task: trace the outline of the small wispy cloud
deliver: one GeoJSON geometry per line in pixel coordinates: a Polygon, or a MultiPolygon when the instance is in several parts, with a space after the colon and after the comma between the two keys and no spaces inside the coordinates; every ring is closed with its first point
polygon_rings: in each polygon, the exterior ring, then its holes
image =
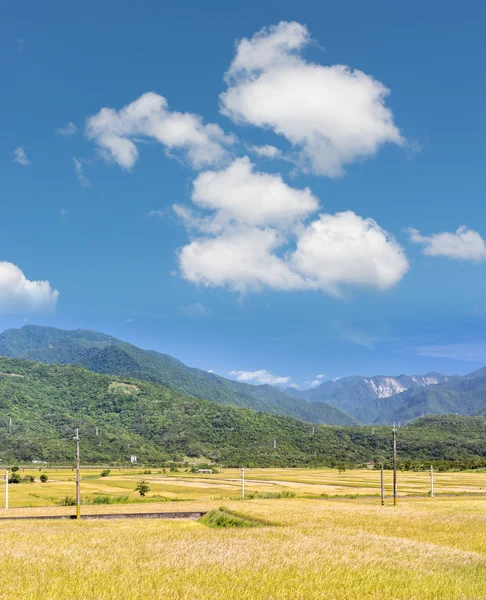
{"type": "Polygon", "coordinates": [[[284,377],[275,375],[264,369],[253,371],[235,370],[230,372],[229,375],[235,377],[240,381],[254,383],[261,385],[280,385],[289,383],[292,377],[284,377]]]}
{"type": "Polygon", "coordinates": [[[64,127],[58,128],[57,127],[56,132],[64,136],[70,136],[75,134],[78,130],[77,126],[72,122],[68,122],[64,127]]]}
{"type": "Polygon", "coordinates": [[[249,151],[263,158],[267,158],[272,159],[280,158],[282,154],[280,150],[274,146],[270,145],[256,146],[258,145],[251,145],[247,147],[249,151]]]}
{"type": "Polygon", "coordinates": [[[72,159],[74,166],[75,173],[80,183],[83,187],[87,187],[91,185],[91,183],[85,175],[84,171],[85,165],[85,161],[73,156],[72,159]]]}
{"type": "Polygon", "coordinates": [[[199,302],[191,305],[180,305],[177,310],[178,310],[179,314],[192,318],[204,318],[209,317],[211,313],[211,309],[208,308],[199,302]]]}
{"type": "Polygon", "coordinates": [[[166,211],[162,210],[152,210],[147,213],[149,217],[154,217],[161,218],[166,216],[166,211]]]}
{"type": "Polygon", "coordinates": [[[349,341],[355,344],[371,349],[375,349],[377,339],[370,336],[361,332],[352,330],[343,330],[343,336],[349,341]]]}
{"type": "Polygon", "coordinates": [[[486,363],[486,343],[462,343],[439,345],[434,345],[422,346],[417,349],[417,353],[422,356],[426,356],[452,359],[471,362],[486,363]]]}
{"type": "Polygon", "coordinates": [[[16,42],[16,46],[17,52],[22,53],[24,49],[25,41],[23,38],[19,38],[16,42]]]}
{"type": "Polygon", "coordinates": [[[431,256],[439,256],[457,260],[481,262],[486,260],[486,242],[477,231],[471,230],[462,224],[455,232],[442,232],[426,236],[422,235],[417,229],[409,228],[408,231],[410,241],[419,244],[423,246],[423,254],[431,256]]]}
{"type": "Polygon", "coordinates": [[[325,376],[324,374],[317,374],[315,378],[310,384],[310,387],[316,387],[322,383],[325,376]]]}
{"type": "Polygon", "coordinates": [[[24,147],[17,147],[13,152],[13,162],[24,166],[28,166],[31,164],[26,154],[24,147]]]}

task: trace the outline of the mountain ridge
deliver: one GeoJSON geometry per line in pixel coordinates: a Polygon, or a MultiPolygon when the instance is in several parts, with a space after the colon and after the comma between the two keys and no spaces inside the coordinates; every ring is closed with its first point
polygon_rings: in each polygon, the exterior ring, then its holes
{"type": "Polygon", "coordinates": [[[72,364],[84,367],[95,372],[135,378],[161,384],[198,398],[203,398],[217,402],[290,417],[314,423],[324,423],[334,425],[356,425],[358,421],[336,407],[322,402],[312,404],[300,399],[295,399],[270,386],[256,386],[227,379],[215,374],[188,366],[172,356],[151,350],[144,350],[109,335],[89,330],[65,330],[34,325],[26,325],[20,329],[10,329],[0,334],[0,354],[12,358],[21,358],[51,364],[72,364]]]}

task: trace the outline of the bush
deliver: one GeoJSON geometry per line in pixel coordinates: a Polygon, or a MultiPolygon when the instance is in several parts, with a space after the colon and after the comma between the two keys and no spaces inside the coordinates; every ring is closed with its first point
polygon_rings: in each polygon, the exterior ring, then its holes
{"type": "Polygon", "coordinates": [[[76,502],[75,498],[71,496],[65,496],[65,497],[56,503],[59,506],[75,506],[76,502]]]}
{"type": "Polygon", "coordinates": [[[42,483],[46,483],[48,481],[48,477],[47,474],[44,473],[40,475],[40,480],[42,483]]]}
{"type": "Polygon", "coordinates": [[[15,472],[11,474],[8,480],[8,483],[11,484],[17,484],[21,482],[21,478],[19,474],[16,472],[15,472]]]}
{"type": "Polygon", "coordinates": [[[19,471],[19,467],[17,466],[13,466],[11,469],[12,473],[14,473],[18,471],[19,471]]]}
{"type": "Polygon", "coordinates": [[[22,479],[22,482],[29,483],[33,483],[35,480],[34,476],[28,475],[22,479]]]}
{"type": "Polygon", "coordinates": [[[106,477],[110,475],[111,471],[110,469],[106,469],[101,472],[101,477],[106,477]]]}
{"type": "Polygon", "coordinates": [[[137,484],[135,490],[139,492],[140,496],[143,497],[150,491],[150,487],[147,481],[143,480],[140,480],[137,484]]]}

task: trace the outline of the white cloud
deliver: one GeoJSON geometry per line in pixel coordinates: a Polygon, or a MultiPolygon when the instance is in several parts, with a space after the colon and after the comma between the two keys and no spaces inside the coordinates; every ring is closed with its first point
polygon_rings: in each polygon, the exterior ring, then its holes
{"type": "Polygon", "coordinates": [[[421,235],[419,231],[412,228],[408,229],[410,240],[415,243],[424,245],[423,253],[432,256],[442,256],[453,259],[462,260],[469,260],[478,262],[486,260],[486,243],[479,233],[469,229],[464,225],[459,227],[455,233],[443,232],[427,236],[421,235]]]}
{"type": "Polygon", "coordinates": [[[382,229],[371,219],[363,219],[350,211],[344,213],[321,214],[318,219],[297,229],[295,251],[290,244],[294,238],[286,233],[269,227],[263,229],[249,226],[239,226],[227,227],[220,235],[195,239],[179,251],[179,263],[182,274],[187,280],[206,286],[226,286],[230,289],[244,293],[250,290],[258,291],[265,287],[281,290],[295,290],[318,289],[334,295],[342,294],[342,287],[355,286],[386,290],[399,282],[409,268],[407,259],[402,249],[392,236],[382,229]]]}
{"type": "Polygon", "coordinates": [[[299,385],[295,383],[292,383],[287,386],[287,387],[298,390],[300,389],[300,386],[299,385]]]}
{"type": "Polygon", "coordinates": [[[372,287],[382,290],[388,289],[400,281],[409,268],[407,259],[400,245],[372,219],[365,219],[350,211],[333,214],[323,214],[304,229],[297,241],[297,247],[291,258],[291,264],[302,276],[310,288],[322,289],[334,294],[339,294],[341,286],[354,285],[364,287],[372,287]]]}
{"type": "Polygon", "coordinates": [[[230,372],[229,375],[235,377],[240,381],[255,383],[261,385],[279,385],[288,383],[291,379],[291,377],[283,377],[274,375],[263,369],[252,372],[241,370],[235,370],[230,372]]]}
{"type": "Polygon", "coordinates": [[[424,356],[428,356],[440,358],[446,358],[471,362],[486,363],[486,344],[481,342],[477,343],[460,343],[440,345],[436,345],[422,346],[418,348],[418,354],[424,356]]]}
{"type": "Polygon", "coordinates": [[[166,216],[166,212],[163,210],[151,210],[150,212],[149,210],[148,216],[153,217],[162,218],[166,216]]]}
{"type": "Polygon", "coordinates": [[[317,376],[316,374],[316,379],[324,379],[325,377],[325,375],[323,374],[318,374],[317,376]]]}
{"type": "Polygon", "coordinates": [[[211,315],[211,310],[199,302],[191,305],[182,305],[178,307],[178,312],[181,314],[191,318],[205,318],[211,315]]]}
{"type": "Polygon", "coordinates": [[[310,383],[310,386],[311,388],[316,387],[322,383],[322,381],[318,379],[316,379],[310,383]]]}
{"type": "Polygon", "coordinates": [[[282,244],[279,233],[273,229],[243,228],[235,228],[224,232],[221,236],[196,239],[182,249],[179,254],[179,263],[182,274],[189,281],[207,286],[227,286],[232,290],[244,293],[250,290],[258,291],[267,286],[275,289],[286,290],[299,288],[303,285],[300,276],[292,271],[286,261],[273,252],[282,244]]]}
{"type": "Polygon", "coordinates": [[[74,165],[74,169],[79,182],[84,187],[89,187],[91,184],[84,172],[85,162],[81,159],[76,158],[78,157],[72,157],[74,165]]]}
{"type": "Polygon", "coordinates": [[[257,146],[255,145],[251,145],[247,147],[249,151],[254,153],[261,157],[266,158],[273,159],[280,158],[282,154],[280,150],[274,146],[270,145],[257,146]]]}
{"type": "Polygon", "coordinates": [[[299,151],[302,166],[322,175],[338,176],[343,174],[345,165],[357,159],[374,155],[383,144],[389,142],[401,145],[406,142],[393,122],[392,111],[385,106],[385,99],[389,92],[385,85],[366,74],[343,65],[326,66],[308,62],[299,54],[311,41],[307,27],[295,22],[282,22],[275,26],[262,29],[250,39],[243,39],[238,43],[235,57],[225,77],[228,89],[220,95],[221,112],[237,123],[247,123],[269,129],[284,137],[299,151]]]}
{"type": "Polygon", "coordinates": [[[59,128],[56,129],[57,133],[58,133],[65,136],[69,136],[73,135],[78,131],[77,127],[74,123],[70,122],[66,124],[66,126],[59,128]]]}
{"type": "Polygon", "coordinates": [[[235,160],[227,169],[219,171],[205,171],[195,179],[192,197],[194,203],[200,207],[218,212],[212,221],[216,229],[222,229],[226,223],[235,222],[261,226],[270,225],[287,226],[315,211],[319,206],[318,200],[307,187],[301,190],[288,186],[279,174],[269,174],[255,171],[248,157],[243,157],[235,160]]]}
{"type": "Polygon", "coordinates": [[[215,372],[211,369],[208,369],[207,372],[212,374],[215,372]]]}
{"type": "Polygon", "coordinates": [[[28,166],[31,164],[29,159],[27,157],[24,147],[17,147],[13,152],[13,162],[26,166],[28,166]]]}
{"type": "Polygon", "coordinates": [[[55,309],[59,293],[57,290],[52,289],[48,281],[29,281],[19,267],[9,262],[0,262],[0,310],[7,312],[48,312],[55,309]]]}
{"type": "Polygon", "coordinates": [[[88,118],[86,128],[86,135],[97,143],[105,158],[116,162],[124,168],[131,169],[138,158],[138,150],[135,142],[137,137],[152,138],[164,145],[168,152],[175,151],[183,151],[192,166],[199,169],[210,165],[219,164],[227,158],[226,146],[234,142],[233,137],[225,134],[217,124],[204,124],[200,116],[190,113],[182,113],[171,111],[165,98],[153,92],[148,92],[118,111],[111,108],[103,108],[95,115],[88,118]]]}

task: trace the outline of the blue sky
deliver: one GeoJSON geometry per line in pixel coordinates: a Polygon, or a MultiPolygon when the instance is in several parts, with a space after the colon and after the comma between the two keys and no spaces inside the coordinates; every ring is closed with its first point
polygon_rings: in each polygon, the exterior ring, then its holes
{"type": "MultiPolygon", "coordinates": [[[[104,331],[141,346],[172,354],[189,364],[227,376],[232,371],[264,371],[305,388],[319,373],[331,378],[354,374],[465,373],[486,364],[486,250],[484,78],[486,7],[479,1],[460,8],[453,2],[366,3],[266,2],[229,3],[89,2],[78,5],[63,2],[8,4],[0,10],[0,37],[2,96],[0,155],[0,262],[0,328],[19,327],[25,322],[104,331]]],[[[247,376],[254,383],[270,375],[247,376]]]]}

